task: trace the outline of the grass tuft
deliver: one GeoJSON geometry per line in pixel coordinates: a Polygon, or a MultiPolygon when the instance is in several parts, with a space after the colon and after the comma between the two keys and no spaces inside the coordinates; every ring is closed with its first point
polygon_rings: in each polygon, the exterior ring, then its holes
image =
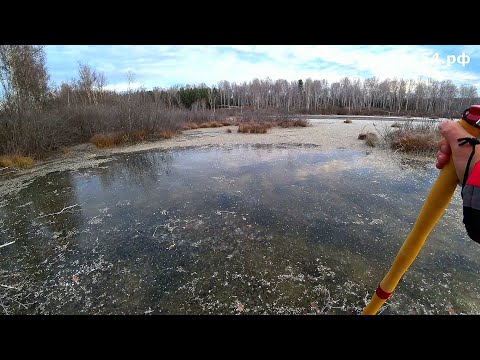
{"type": "Polygon", "coordinates": [[[369,132],[366,135],[366,144],[371,147],[376,147],[376,146],[378,142],[378,137],[375,133],[369,132]]]}
{"type": "Polygon", "coordinates": [[[286,120],[281,120],[277,122],[277,125],[283,128],[296,127],[306,127],[310,124],[309,123],[307,120],[303,119],[284,119],[286,120]]]}
{"type": "Polygon", "coordinates": [[[101,133],[93,135],[90,139],[90,142],[94,144],[96,147],[101,148],[107,148],[122,144],[123,143],[128,141],[128,135],[119,133],[101,133]]]}
{"type": "Polygon", "coordinates": [[[4,156],[0,156],[0,167],[7,167],[14,166],[20,168],[28,168],[34,165],[34,159],[31,157],[24,156],[18,155],[2,155],[4,156]]]}
{"type": "Polygon", "coordinates": [[[171,139],[175,134],[176,133],[171,130],[167,129],[160,132],[159,132],[158,136],[162,139],[171,139]]]}
{"type": "Polygon", "coordinates": [[[13,165],[13,161],[11,157],[9,156],[0,156],[0,167],[9,167],[13,165]]]}
{"type": "Polygon", "coordinates": [[[267,133],[267,130],[271,128],[273,124],[269,123],[261,123],[249,122],[247,123],[242,123],[239,125],[238,132],[243,133],[253,133],[262,134],[267,133]]]}

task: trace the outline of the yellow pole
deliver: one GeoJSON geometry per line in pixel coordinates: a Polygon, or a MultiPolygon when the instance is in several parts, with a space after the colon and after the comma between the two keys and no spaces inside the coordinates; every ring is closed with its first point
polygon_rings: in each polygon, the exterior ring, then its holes
{"type": "MultiPolygon", "coordinates": [[[[363,311],[361,315],[375,315],[394,290],[401,278],[413,262],[420,251],[427,237],[444,212],[449,203],[458,183],[458,179],[453,164],[451,157],[449,163],[440,171],[439,175],[426,199],[415,224],[398,253],[389,271],[379,285],[370,302],[363,311]]],[[[480,129],[469,124],[463,120],[459,120],[460,125],[469,132],[473,137],[480,137],[480,129]]]]}

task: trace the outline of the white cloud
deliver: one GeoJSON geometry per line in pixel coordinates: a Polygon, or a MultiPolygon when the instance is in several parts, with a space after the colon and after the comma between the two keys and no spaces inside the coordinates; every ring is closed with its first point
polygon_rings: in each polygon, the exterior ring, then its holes
{"type": "Polygon", "coordinates": [[[166,78],[176,79],[180,83],[196,83],[200,82],[215,83],[221,80],[227,80],[236,82],[249,81],[256,77],[261,78],[269,77],[273,79],[282,78],[290,80],[309,77],[318,79],[325,78],[331,82],[346,76],[355,77],[376,76],[382,79],[389,78],[426,78],[430,77],[440,80],[450,79],[456,82],[466,82],[480,79],[479,75],[457,66],[447,66],[445,62],[436,64],[431,61],[435,51],[421,46],[306,46],[302,45],[296,46],[265,45],[257,46],[237,46],[205,47],[191,48],[187,46],[177,48],[174,58],[150,64],[148,68],[142,69],[142,73],[162,74],[166,78]],[[229,49],[239,50],[240,54],[228,51],[229,49]],[[246,54],[252,55],[245,59],[246,54]]]}
{"type": "MultiPolygon", "coordinates": [[[[224,45],[152,46],[136,45],[134,46],[109,46],[102,50],[104,58],[96,58],[97,66],[113,84],[110,88],[125,87],[126,73],[129,68],[134,72],[136,81],[141,82],[148,88],[155,86],[166,87],[175,84],[198,84],[202,82],[212,86],[222,80],[233,82],[250,81],[255,78],[263,78],[295,80],[308,78],[317,79],[326,79],[331,82],[346,76],[360,78],[375,76],[381,79],[392,78],[418,79],[431,77],[438,80],[449,79],[458,83],[480,83],[479,72],[473,72],[473,66],[463,68],[457,64],[448,67],[444,61],[436,64],[431,61],[436,49],[425,46],[377,46],[309,45],[224,45]]],[[[461,51],[465,49],[473,55],[480,56],[480,47],[457,47],[461,51]]],[[[76,49],[73,53],[84,51],[90,56],[95,57],[96,48],[92,47],[76,49]]],[[[59,53],[60,49],[56,46],[54,53],[59,53]]]]}
{"type": "MultiPolygon", "coordinates": [[[[319,46],[256,46],[253,51],[267,56],[283,67],[290,65],[298,75],[306,72],[303,68],[305,64],[318,62],[328,64],[325,70],[331,77],[339,78],[344,76],[343,72],[345,68],[359,76],[365,73],[382,78],[407,78],[430,77],[440,80],[450,79],[457,81],[468,81],[479,78],[479,76],[464,69],[459,70],[457,66],[447,66],[445,60],[437,65],[433,63],[432,58],[435,53],[433,49],[420,46],[341,46],[334,45],[319,46]]],[[[322,75],[322,70],[312,72],[317,77],[322,75]]]]}
{"type": "Polygon", "coordinates": [[[128,82],[119,82],[121,83],[110,84],[106,86],[105,87],[106,90],[125,91],[126,91],[130,88],[132,90],[138,89],[144,86],[142,83],[138,82],[133,82],[129,84],[128,82]]]}

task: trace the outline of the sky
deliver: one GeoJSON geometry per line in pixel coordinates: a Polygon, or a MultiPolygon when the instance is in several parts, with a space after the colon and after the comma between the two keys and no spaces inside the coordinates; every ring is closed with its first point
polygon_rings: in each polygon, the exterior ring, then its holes
{"type": "Polygon", "coordinates": [[[78,78],[78,62],[90,65],[96,70],[104,73],[107,81],[107,88],[122,91],[128,88],[127,75],[129,71],[134,73],[132,88],[143,87],[149,90],[155,87],[165,88],[174,85],[194,85],[202,83],[211,86],[223,80],[239,83],[256,79],[285,79],[291,81],[301,79],[326,79],[331,83],[345,77],[365,79],[374,76],[382,80],[388,78],[452,80],[456,85],[465,84],[476,86],[480,95],[480,45],[474,45],[276,45],[49,45],[45,47],[47,67],[53,84],[59,85],[63,82],[78,78]]]}

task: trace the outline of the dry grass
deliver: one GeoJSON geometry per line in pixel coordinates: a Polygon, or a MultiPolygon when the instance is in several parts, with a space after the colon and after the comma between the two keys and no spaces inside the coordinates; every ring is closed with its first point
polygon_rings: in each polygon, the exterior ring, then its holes
{"type": "Polygon", "coordinates": [[[198,129],[199,125],[193,122],[189,122],[182,124],[180,127],[181,130],[187,130],[194,129],[198,129]]]}
{"type": "Polygon", "coordinates": [[[7,167],[14,166],[20,168],[27,168],[31,167],[34,163],[34,158],[18,155],[3,155],[5,156],[0,156],[0,167],[7,167]]]}
{"type": "Polygon", "coordinates": [[[376,147],[376,146],[378,142],[378,137],[375,133],[369,132],[367,132],[365,140],[366,140],[366,144],[371,147],[376,147]]]}
{"type": "Polygon", "coordinates": [[[309,122],[307,120],[303,119],[287,119],[283,120],[277,121],[277,125],[283,128],[296,127],[305,127],[309,126],[309,122]]]}
{"type": "Polygon", "coordinates": [[[13,165],[13,161],[11,157],[7,156],[0,156],[0,167],[9,167],[13,165]]]}
{"type": "Polygon", "coordinates": [[[223,127],[224,125],[220,122],[213,121],[209,123],[211,128],[212,126],[213,128],[218,127],[223,127]]]}
{"type": "Polygon", "coordinates": [[[437,144],[441,137],[437,129],[439,123],[430,120],[422,121],[407,121],[396,124],[395,129],[392,129],[393,126],[384,128],[382,136],[385,142],[391,149],[408,153],[414,153],[426,155],[435,153],[437,149],[437,144]]]}
{"type": "Polygon", "coordinates": [[[431,134],[419,132],[413,133],[406,133],[399,131],[393,138],[390,143],[391,149],[398,150],[405,152],[430,152],[436,150],[438,141],[437,137],[431,134]]]}
{"type": "Polygon", "coordinates": [[[352,123],[352,120],[348,119],[344,120],[344,123],[352,123]]]}
{"type": "Polygon", "coordinates": [[[212,128],[221,127],[224,125],[220,122],[215,121],[211,121],[209,122],[205,122],[198,125],[199,128],[212,128]]]}
{"type": "Polygon", "coordinates": [[[270,122],[271,118],[265,117],[258,121],[251,120],[244,122],[239,123],[238,132],[243,133],[267,133],[267,130],[273,127],[278,126],[283,128],[298,127],[306,127],[310,125],[308,121],[303,119],[285,118],[275,119],[270,122]]]}
{"type": "Polygon", "coordinates": [[[159,132],[158,136],[162,139],[171,139],[175,134],[176,133],[171,130],[167,129],[168,130],[164,130],[160,132],[159,132]]]}
{"type": "Polygon", "coordinates": [[[60,146],[59,149],[64,155],[65,153],[65,155],[70,153],[71,152],[70,148],[69,148],[65,146],[60,146]]]}
{"type": "MultiPolygon", "coordinates": [[[[97,148],[107,148],[117,146],[128,143],[132,143],[142,141],[146,141],[148,133],[144,130],[139,130],[131,133],[102,133],[96,134],[90,138],[90,142],[94,144],[97,148]]],[[[181,130],[175,131],[169,129],[165,129],[151,135],[155,136],[154,137],[162,139],[170,139],[177,133],[181,133],[181,130]]]]}
{"type": "Polygon", "coordinates": [[[138,130],[133,132],[131,137],[133,141],[144,141],[146,140],[147,132],[144,130],[138,130]]]}
{"type": "Polygon", "coordinates": [[[90,142],[94,144],[96,147],[101,148],[107,148],[119,145],[128,141],[128,135],[119,133],[100,133],[94,135],[90,138],[90,142]]]}
{"type": "Polygon", "coordinates": [[[243,123],[239,125],[238,132],[243,133],[253,133],[262,134],[267,133],[267,130],[271,128],[273,124],[269,123],[259,123],[249,122],[247,123],[243,123]]]}
{"type": "Polygon", "coordinates": [[[198,124],[193,122],[189,122],[185,123],[180,126],[180,129],[185,130],[195,129],[200,128],[214,128],[226,126],[234,125],[232,121],[226,120],[222,120],[224,121],[211,121],[203,122],[198,124]]]}
{"type": "Polygon", "coordinates": [[[33,166],[34,162],[33,158],[17,155],[13,157],[13,161],[15,165],[16,166],[22,168],[27,168],[33,166]]]}

